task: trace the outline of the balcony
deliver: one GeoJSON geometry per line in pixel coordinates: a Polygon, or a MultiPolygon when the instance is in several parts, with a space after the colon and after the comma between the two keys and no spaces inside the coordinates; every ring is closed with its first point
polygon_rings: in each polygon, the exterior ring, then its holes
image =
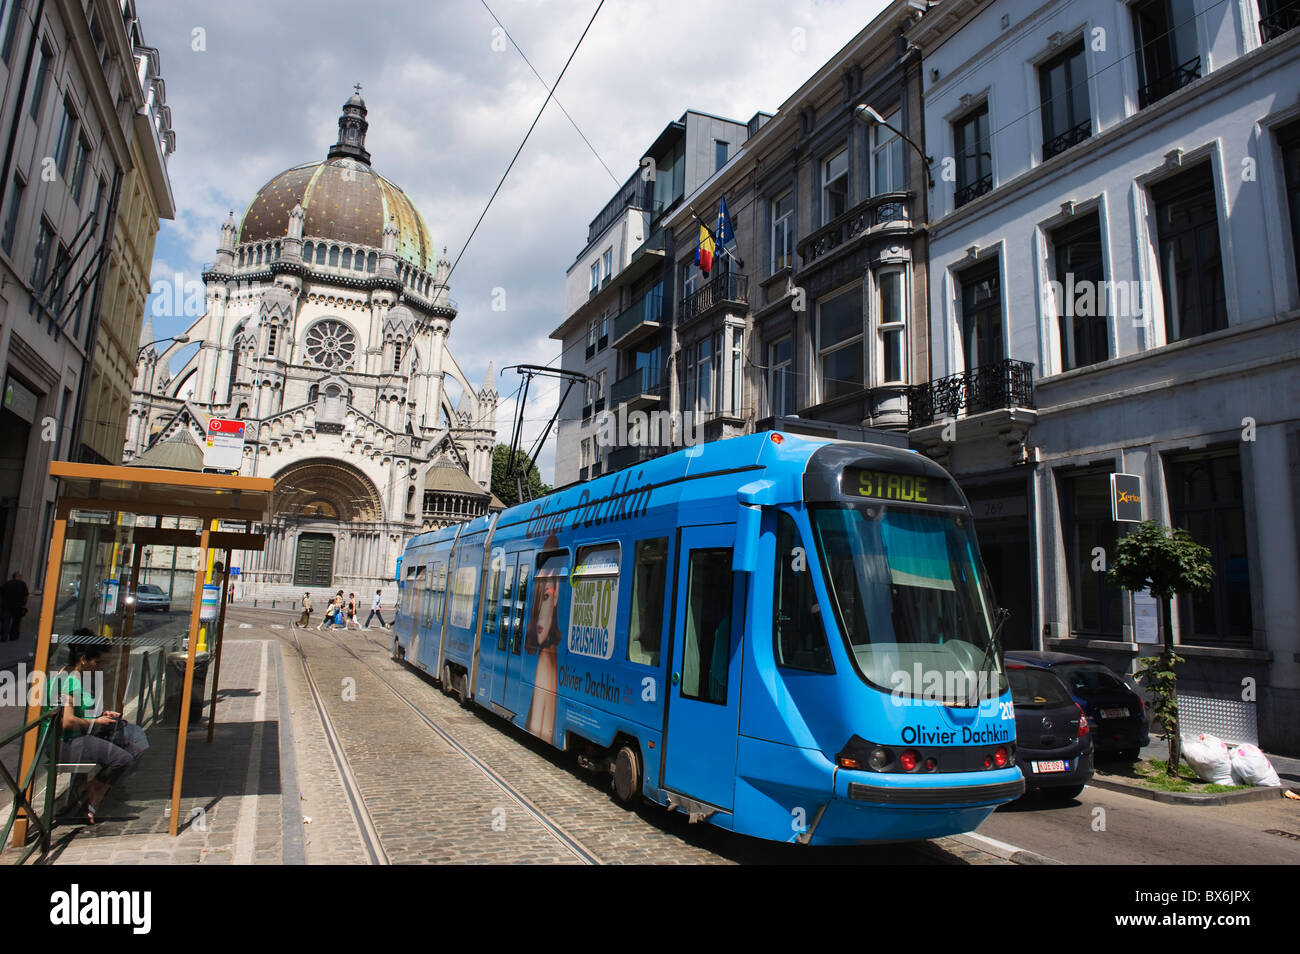
{"type": "Polygon", "coordinates": [[[954,205],[958,208],[992,190],[993,186],[993,178],[991,172],[956,190],[954,194],[954,205]]]}
{"type": "Polygon", "coordinates": [[[1046,141],[1043,147],[1043,157],[1044,161],[1053,157],[1086,140],[1091,134],[1091,120],[1088,119],[1046,141]]]}
{"type": "Polygon", "coordinates": [[[1300,26],[1300,2],[1292,2],[1262,16],[1259,21],[1262,42],[1268,42],[1300,26]]]}
{"type": "Polygon", "coordinates": [[[1027,362],[1007,359],[998,362],[908,388],[908,428],[913,429],[930,425],[948,418],[956,418],[961,411],[967,417],[994,410],[1020,408],[1035,409],[1032,376],[1033,365],[1027,362]]]}
{"type": "Polygon", "coordinates": [[[798,245],[805,269],[816,260],[866,234],[886,229],[911,228],[910,204],[913,194],[902,192],[878,194],[855,206],[812,233],[798,245]]]}
{"type": "Polygon", "coordinates": [[[1138,91],[1139,108],[1142,109],[1163,98],[1195,80],[1200,78],[1201,57],[1198,56],[1174,68],[1169,72],[1140,87],[1138,91]]]}
{"type": "Polygon", "coordinates": [[[716,308],[727,306],[748,306],[747,276],[734,273],[728,273],[715,278],[682,300],[679,318],[679,323],[686,323],[702,316],[716,308]]]}
{"type": "Polygon", "coordinates": [[[624,446],[611,450],[607,460],[609,473],[642,463],[677,449],[672,447],[642,446],[624,446]]]}
{"type": "Polygon", "coordinates": [[[662,287],[656,287],[654,291],[638,299],[614,319],[612,335],[615,349],[630,349],[655,336],[661,327],[662,311],[662,287]]]}
{"type": "Polygon", "coordinates": [[[611,403],[616,406],[625,404],[628,411],[657,407],[662,400],[661,385],[653,380],[647,368],[639,368],[614,383],[611,393],[611,403]]]}

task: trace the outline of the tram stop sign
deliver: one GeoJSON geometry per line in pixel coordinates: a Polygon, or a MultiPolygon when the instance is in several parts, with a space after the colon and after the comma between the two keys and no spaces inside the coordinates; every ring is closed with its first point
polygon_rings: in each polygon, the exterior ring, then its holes
{"type": "Polygon", "coordinates": [[[1112,511],[1113,519],[1118,522],[1141,522],[1143,518],[1141,476],[1111,473],[1110,478],[1112,511]]]}
{"type": "Polygon", "coordinates": [[[204,452],[203,467],[210,470],[239,471],[242,465],[245,429],[245,423],[241,421],[213,418],[208,423],[204,452]]]}

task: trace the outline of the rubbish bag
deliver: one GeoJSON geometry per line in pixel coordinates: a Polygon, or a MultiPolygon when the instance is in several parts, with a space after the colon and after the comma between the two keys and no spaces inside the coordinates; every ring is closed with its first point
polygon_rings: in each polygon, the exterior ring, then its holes
{"type": "Polygon", "coordinates": [[[1226,745],[1216,737],[1206,734],[1202,734],[1192,741],[1184,740],[1182,748],[1183,757],[1203,781],[1224,785],[1234,785],[1229,751],[1226,745]]]}
{"type": "Polygon", "coordinates": [[[1275,787],[1281,787],[1281,783],[1278,775],[1265,754],[1256,746],[1249,744],[1243,744],[1231,751],[1230,758],[1232,775],[1238,784],[1275,787]]]}

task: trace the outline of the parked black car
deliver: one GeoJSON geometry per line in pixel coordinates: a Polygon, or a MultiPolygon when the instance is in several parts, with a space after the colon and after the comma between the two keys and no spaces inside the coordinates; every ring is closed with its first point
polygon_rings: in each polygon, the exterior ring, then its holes
{"type": "Polygon", "coordinates": [[[1013,650],[1004,654],[1007,664],[1018,663],[1050,669],[1065,683],[1074,699],[1082,706],[1091,723],[1097,757],[1111,756],[1130,761],[1138,759],[1140,748],[1150,743],[1149,722],[1142,696],[1105,665],[1095,660],[1069,653],[1013,650]]]}
{"type": "Polygon", "coordinates": [[[1048,669],[1008,660],[1006,668],[1012,696],[1016,725],[1016,758],[1026,782],[1026,792],[1039,791],[1048,797],[1065,801],[1076,797],[1093,775],[1093,741],[1088,719],[1080,705],[1075,702],[1065,684],[1048,669]]]}

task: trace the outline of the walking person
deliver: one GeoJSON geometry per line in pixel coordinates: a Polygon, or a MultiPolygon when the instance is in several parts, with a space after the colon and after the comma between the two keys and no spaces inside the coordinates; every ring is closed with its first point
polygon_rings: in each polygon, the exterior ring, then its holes
{"type": "Polygon", "coordinates": [[[372,604],[371,609],[364,628],[369,629],[371,619],[378,617],[381,626],[385,628],[389,628],[389,624],[384,621],[381,610],[381,589],[377,589],[372,604]]]}
{"type": "Polygon", "coordinates": [[[19,572],[14,572],[10,580],[6,581],[0,589],[0,641],[8,641],[17,640],[20,635],[21,620],[27,611],[28,589],[19,572]]]}
{"type": "Polygon", "coordinates": [[[358,630],[362,628],[357,618],[357,601],[355,593],[350,593],[346,605],[346,621],[345,628],[349,629],[354,628],[358,630]]]}
{"type": "Polygon", "coordinates": [[[341,613],[341,596],[334,596],[330,601],[327,606],[325,613],[320,623],[317,627],[318,632],[324,629],[328,626],[333,626],[336,621],[336,614],[341,613]]]}
{"type": "Polygon", "coordinates": [[[305,592],[301,602],[302,612],[295,624],[298,628],[307,628],[312,610],[310,592],[305,592]]]}

